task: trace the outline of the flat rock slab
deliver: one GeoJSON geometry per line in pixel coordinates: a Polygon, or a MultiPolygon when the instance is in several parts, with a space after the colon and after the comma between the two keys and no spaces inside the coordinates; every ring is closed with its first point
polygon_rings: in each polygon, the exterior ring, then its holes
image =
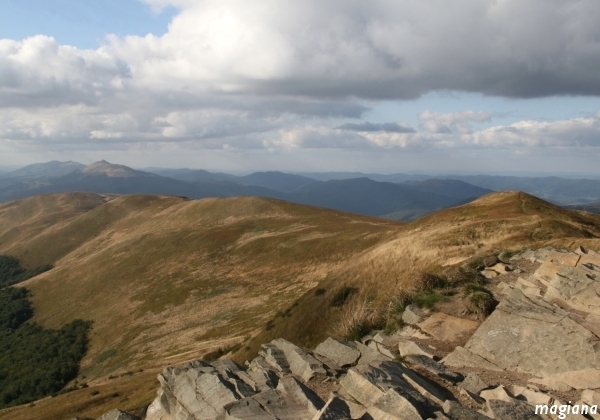
{"type": "Polygon", "coordinates": [[[600,388],[600,369],[584,369],[580,370],[576,370],[547,376],[548,380],[562,382],[575,389],[581,390],[590,389],[596,389],[600,388]]]}
{"type": "Polygon", "coordinates": [[[327,373],[322,363],[306,351],[286,340],[282,339],[276,339],[262,346],[264,350],[258,353],[275,369],[282,373],[292,373],[300,377],[306,382],[316,376],[326,376],[327,373]]]}
{"type": "Polygon", "coordinates": [[[358,359],[358,364],[368,364],[374,362],[389,361],[393,358],[384,355],[375,349],[373,349],[364,344],[359,342],[355,342],[356,349],[360,352],[361,355],[359,361],[358,359]]]}
{"type": "Polygon", "coordinates": [[[489,420],[489,417],[461,405],[457,402],[448,400],[443,404],[444,413],[451,417],[452,419],[469,420],[489,420]]]}
{"type": "Polygon", "coordinates": [[[312,420],[352,420],[350,409],[347,403],[342,399],[336,396],[332,396],[327,402],[323,408],[314,416],[312,420]]]}
{"type": "Polygon", "coordinates": [[[585,266],[573,267],[566,266],[560,268],[557,273],[549,283],[547,292],[544,296],[545,301],[560,301],[566,303],[569,307],[583,312],[600,315],[600,269],[591,269],[585,266]]]}
{"type": "Polygon", "coordinates": [[[367,410],[367,418],[375,420],[421,420],[424,418],[410,399],[410,396],[404,393],[400,390],[390,389],[370,407],[367,410]]]}
{"type": "Polygon", "coordinates": [[[331,360],[341,367],[353,365],[357,362],[361,355],[360,351],[348,343],[333,338],[329,338],[316,347],[315,352],[331,360]]]}
{"type": "Polygon", "coordinates": [[[492,418],[496,420],[543,420],[541,416],[535,414],[535,408],[531,405],[521,401],[515,400],[508,402],[500,400],[489,400],[487,403],[488,412],[492,414],[492,418]]]}
{"type": "Polygon", "coordinates": [[[477,328],[479,324],[476,322],[469,320],[455,317],[442,313],[435,313],[427,319],[419,324],[418,323],[419,328],[436,339],[441,341],[452,342],[456,341],[467,335],[471,335],[477,328]]]}
{"type": "MultiPolygon", "coordinates": [[[[534,300],[526,296],[518,289],[514,289],[511,293],[482,324],[465,346],[467,350],[501,368],[529,373],[535,375],[550,375],[589,368],[595,369],[600,368],[600,343],[597,337],[588,330],[569,318],[567,313],[541,300],[534,300]]],[[[445,361],[448,366],[453,361],[450,354],[445,361]]]]}
{"type": "Polygon", "coordinates": [[[479,368],[494,371],[502,371],[503,369],[480,356],[460,346],[457,346],[454,351],[447,355],[441,362],[446,365],[457,368],[462,368],[466,367],[473,368],[479,368]]]}
{"type": "Polygon", "coordinates": [[[465,379],[458,386],[461,388],[474,394],[479,394],[483,390],[487,388],[488,386],[477,374],[473,373],[469,373],[465,379]]]}
{"type": "Polygon", "coordinates": [[[405,339],[401,339],[398,343],[398,349],[401,356],[416,355],[420,355],[425,356],[429,358],[433,358],[434,356],[432,352],[425,346],[411,340],[405,339]]]}
{"type": "Polygon", "coordinates": [[[453,383],[459,382],[463,380],[463,376],[460,374],[452,371],[440,363],[436,362],[431,358],[426,356],[420,355],[411,355],[406,357],[406,362],[412,366],[416,365],[441,378],[449,381],[453,383]]]}

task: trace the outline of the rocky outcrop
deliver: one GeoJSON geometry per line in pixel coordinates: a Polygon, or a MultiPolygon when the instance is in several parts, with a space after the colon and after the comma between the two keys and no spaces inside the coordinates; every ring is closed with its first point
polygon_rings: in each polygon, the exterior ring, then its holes
{"type": "MultiPolygon", "coordinates": [[[[492,271],[498,275],[496,298],[501,301],[490,316],[481,323],[439,312],[432,314],[415,307],[408,307],[404,328],[392,335],[376,332],[359,342],[329,338],[310,351],[283,339],[277,339],[263,345],[259,355],[244,368],[229,360],[220,360],[210,363],[195,361],[182,366],[166,368],[158,377],[160,384],[157,396],[147,410],[146,420],[271,419],[344,420],[447,419],[452,420],[517,419],[550,419],[535,413],[536,404],[551,407],[565,406],[554,393],[573,399],[570,403],[600,405],[600,255],[589,251],[570,252],[544,249],[525,252],[509,259],[505,254],[498,260],[490,259],[484,270],[492,271]],[[534,263],[535,267],[525,272],[519,268],[519,260],[534,263]],[[509,383],[510,374],[521,375],[521,383],[509,383]],[[439,344],[454,349],[440,352],[439,344]]],[[[114,409],[101,420],[129,420],[126,414],[114,409]]]]}
{"type": "Polygon", "coordinates": [[[527,373],[546,378],[539,383],[557,387],[564,383],[570,388],[580,389],[600,387],[600,341],[596,329],[598,312],[600,308],[600,255],[590,252],[582,255],[572,252],[561,252],[554,250],[543,250],[540,254],[528,253],[521,256],[536,261],[544,259],[539,268],[529,278],[519,278],[512,289],[496,309],[478,329],[464,347],[450,354],[444,361],[449,366],[478,366],[489,369],[493,367],[527,373]]]}

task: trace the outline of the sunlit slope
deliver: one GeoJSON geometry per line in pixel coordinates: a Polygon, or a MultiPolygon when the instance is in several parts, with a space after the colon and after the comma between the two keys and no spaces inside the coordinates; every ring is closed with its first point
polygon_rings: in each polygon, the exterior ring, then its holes
{"type": "Polygon", "coordinates": [[[126,196],[116,198],[57,226],[50,226],[30,240],[18,242],[19,255],[42,253],[48,257],[59,256],[53,270],[23,284],[32,291],[36,320],[47,327],[57,327],[75,318],[94,320],[90,350],[82,365],[88,378],[108,373],[169,364],[174,360],[198,357],[219,347],[242,343],[246,337],[259,330],[276,311],[284,309],[333,270],[368,249],[389,239],[402,226],[397,223],[267,199],[253,198],[209,199],[194,201],[173,197],[143,196],[126,196]]]}
{"type": "Polygon", "coordinates": [[[43,238],[54,230],[61,229],[83,214],[109,201],[110,197],[96,194],[82,193],[65,193],[52,195],[42,195],[0,204],[0,253],[9,253],[18,258],[27,266],[36,266],[53,263],[58,255],[62,256],[69,247],[65,245],[65,241],[70,242],[73,238],[63,236],[61,243],[53,243],[51,247],[47,246],[43,238]]]}
{"type": "Polygon", "coordinates": [[[404,289],[409,288],[423,271],[434,271],[445,265],[457,264],[471,257],[501,250],[516,250],[528,247],[535,248],[549,245],[568,248],[583,245],[595,249],[600,248],[600,216],[567,210],[524,193],[516,192],[501,192],[487,195],[469,204],[437,212],[402,227],[396,237],[371,249],[332,272],[315,289],[306,293],[291,310],[288,317],[275,319],[273,327],[262,332],[253,342],[248,351],[242,350],[237,357],[240,361],[255,352],[259,344],[279,335],[309,347],[316,344],[329,332],[335,331],[336,324],[344,309],[330,305],[342,287],[352,287],[359,291],[355,296],[365,296],[376,306],[383,308],[404,289]]]}

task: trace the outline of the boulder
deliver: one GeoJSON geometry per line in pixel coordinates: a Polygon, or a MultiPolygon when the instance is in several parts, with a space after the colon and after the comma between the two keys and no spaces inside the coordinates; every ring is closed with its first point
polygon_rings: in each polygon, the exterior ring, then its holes
{"type": "Polygon", "coordinates": [[[482,270],[481,273],[484,277],[491,280],[497,278],[500,274],[494,270],[493,270],[489,268],[482,270]]]}
{"type": "Polygon", "coordinates": [[[513,386],[512,390],[515,397],[520,400],[524,400],[533,405],[548,405],[552,402],[552,397],[546,394],[539,392],[523,387],[517,386],[513,386]]]}
{"type": "Polygon", "coordinates": [[[300,377],[306,382],[316,376],[326,376],[327,373],[321,362],[304,350],[284,339],[276,339],[262,346],[264,350],[258,353],[275,369],[283,374],[288,373],[292,373],[300,377]]]}
{"type": "Polygon", "coordinates": [[[301,383],[296,378],[289,376],[281,379],[276,389],[279,393],[281,395],[292,401],[297,405],[305,408],[310,413],[313,415],[323,408],[324,402],[311,390],[301,383]]]}
{"type": "Polygon", "coordinates": [[[480,396],[487,401],[494,400],[501,400],[507,402],[511,402],[515,397],[511,396],[503,386],[498,386],[496,388],[480,392],[480,396]]]}
{"type": "Polygon", "coordinates": [[[498,274],[503,275],[513,271],[513,267],[509,265],[500,262],[489,268],[490,269],[497,272],[498,274]]]}
{"type": "MultiPolygon", "coordinates": [[[[590,368],[595,369],[600,367],[600,343],[597,337],[588,330],[569,318],[567,312],[538,299],[525,296],[521,290],[515,288],[511,293],[480,326],[465,346],[468,351],[503,369],[515,370],[536,375],[550,375],[590,368]]],[[[445,364],[452,366],[452,354],[445,359],[445,364]]]]}
{"type": "Polygon", "coordinates": [[[266,412],[256,400],[252,398],[246,398],[228,405],[224,409],[225,414],[224,417],[227,420],[277,420],[275,417],[266,412]]]}
{"type": "Polygon", "coordinates": [[[479,394],[483,390],[489,386],[475,373],[469,373],[463,381],[458,385],[460,388],[470,392],[474,394],[479,394]]]}
{"type": "MultiPolygon", "coordinates": [[[[367,418],[375,420],[421,420],[424,418],[418,409],[411,400],[411,396],[401,390],[390,389],[371,406],[367,410],[367,418]]],[[[430,411],[428,406],[424,406],[422,410],[430,411]]]]}
{"type": "Polygon", "coordinates": [[[355,364],[361,355],[361,353],[353,346],[348,343],[333,338],[329,338],[317,346],[315,353],[323,356],[334,362],[341,367],[348,366],[355,364]]]}
{"type": "Polygon", "coordinates": [[[307,408],[307,406],[292,399],[276,390],[270,390],[255,395],[248,398],[256,401],[263,409],[267,414],[279,420],[310,420],[315,415],[317,411],[307,408]]]}
{"type": "Polygon", "coordinates": [[[374,404],[388,389],[395,388],[400,388],[407,392],[412,394],[416,399],[422,398],[419,394],[403,377],[406,369],[397,363],[387,362],[375,362],[368,365],[359,365],[348,370],[347,375],[340,380],[340,387],[355,400],[364,406],[368,407],[374,404]]]}
{"type": "Polygon", "coordinates": [[[541,416],[535,414],[535,408],[531,405],[514,399],[510,401],[491,399],[493,400],[488,400],[486,404],[488,413],[490,413],[491,417],[496,420],[543,420],[541,416]]]}
{"type": "Polygon", "coordinates": [[[406,357],[406,362],[413,366],[418,366],[436,376],[454,383],[460,382],[463,378],[461,374],[454,372],[450,370],[442,364],[435,361],[431,358],[426,356],[420,355],[410,355],[406,357]]]}
{"type": "Polygon", "coordinates": [[[441,341],[452,342],[459,340],[465,336],[471,335],[478,328],[478,323],[470,320],[455,317],[442,313],[435,313],[427,319],[419,324],[418,323],[419,328],[436,339],[441,341]]]}
{"type": "Polygon", "coordinates": [[[349,406],[344,400],[336,396],[332,396],[327,402],[323,408],[317,413],[315,415],[312,420],[350,420],[352,419],[349,406]]]}
{"type": "Polygon", "coordinates": [[[448,391],[437,384],[426,379],[414,371],[403,366],[401,366],[402,374],[403,379],[409,384],[422,396],[440,406],[442,405],[447,398],[452,396],[448,391]]]}
{"type": "Polygon", "coordinates": [[[402,316],[402,321],[406,324],[417,324],[423,320],[426,315],[425,311],[424,311],[413,304],[406,306],[402,316]]]}
{"type": "Polygon", "coordinates": [[[389,361],[393,358],[384,355],[378,351],[359,342],[355,342],[355,348],[359,351],[361,355],[359,359],[358,364],[368,364],[374,362],[389,361]]]}
{"type": "Polygon", "coordinates": [[[425,346],[411,340],[401,339],[398,343],[398,348],[400,356],[416,355],[420,355],[428,357],[433,359],[434,356],[430,350],[425,346]]]}
{"type": "Polygon", "coordinates": [[[448,400],[444,402],[443,407],[444,413],[451,417],[452,419],[469,420],[489,420],[489,417],[471,409],[464,407],[455,401],[448,400]]]}
{"type": "Polygon", "coordinates": [[[371,341],[367,346],[376,351],[389,358],[389,359],[393,359],[397,356],[388,347],[381,343],[375,341],[371,341]]]}

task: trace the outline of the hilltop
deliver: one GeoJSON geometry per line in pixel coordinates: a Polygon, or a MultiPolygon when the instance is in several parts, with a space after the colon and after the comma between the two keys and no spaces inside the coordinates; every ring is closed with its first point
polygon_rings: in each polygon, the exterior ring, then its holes
{"type": "MultiPolygon", "coordinates": [[[[81,374],[91,389],[121,394],[120,404],[108,398],[91,406],[88,389],[69,396],[72,406],[98,413],[117,406],[128,409],[142,406],[153,398],[155,373],[164,367],[210,354],[228,354],[240,362],[255,355],[261,344],[279,336],[311,348],[336,329],[349,306],[343,304],[348,295],[368,299],[371,307],[385,308],[393,298],[412,286],[423,272],[433,272],[497,250],[514,250],[547,246],[572,247],[575,243],[599,249],[600,217],[564,209],[523,193],[507,192],[490,194],[468,204],[447,209],[407,224],[264,198],[241,197],[194,200],[163,196],[116,196],[92,194],[58,194],[34,197],[0,205],[0,253],[16,257],[27,268],[53,263],[55,268],[21,284],[31,291],[36,321],[48,328],[57,328],[77,318],[93,321],[89,352],[83,360],[81,374]],[[341,295],[341,305],[332,304],[341,295]]],[[[59,396],[54,405],[57,419],[66,416],[62,405],[68,396],[59,396]]]]}

